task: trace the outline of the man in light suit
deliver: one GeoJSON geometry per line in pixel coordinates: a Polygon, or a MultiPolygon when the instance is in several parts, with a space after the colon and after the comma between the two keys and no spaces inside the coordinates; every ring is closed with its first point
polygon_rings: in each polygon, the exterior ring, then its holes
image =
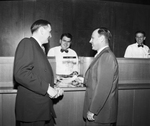
{"type": "Polygon", "coordinates": [[[119,79],[118,72],[118,63],[115,56],[112,52],[109,47],[110,37],[111,39],[111,34],[109,30],[105,28],[99,28],[93,31],[90,42],[92,45],[92,49],[97,51],[97,53],[95,57],[86,72],[85,77],[86,90],[83,111],[83,116],[86,121],[86,126],[110,126],[114,125],[117,119],[118,98],[118,77],[119,79]]]}
{"type": "Polygon", "coordinates": [[[15,109],[16,119],[17,125],[22,126],[53,126],[54,124],[54,120],[53,120],[56,116],[54,111],[53,106],[52,98],[56,98],[60,96],[64,92],[60,89],[56,88],[54,88],[54,77],[52,69],[49,62],[48,61],[47,57],[43,51],[42,46],[42,44],[47,43],[49,38],[51,37],[51,24],[47,21],[41,19],[34,22],[31,27],[32,37],[22,39],[18,46],[16,50],[14,62],[14,72],[13,70],[14,83],[17,87],[17,92],[15,109]]]}

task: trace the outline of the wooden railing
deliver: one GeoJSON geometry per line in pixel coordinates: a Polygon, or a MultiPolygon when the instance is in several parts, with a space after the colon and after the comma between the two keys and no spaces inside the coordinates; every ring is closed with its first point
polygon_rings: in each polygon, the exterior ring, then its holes
{"type": "MultiPolygon", "coordinates": [[[[150,114],[150,63],[150,59],[131,59],[117,58],[119,65],[119,98],[118,115],[117,126],[146,126],[150,125],[150,120],[149,122],[150,114]]],[[[17,91],[13,89],[12,77],[13,67],[13,63],[14,57],[0,57],[0,126],[15,126],[15,112],[14,114],[15,99],[17,91]]],[[[65,92],[64,93],[64,98],[54,101],[55,103],[54,107],[57,115],[56,126],[62,126],[60,125],[69,126],[83,126],[84,122],[82,118],[82,113],[85,89],[85,87],[81,88],[64,88],[65,92]]],[[[84,75],[86,70],[93,59],[92,57],[80,57],[80,73],[84,75]]],[[[55,60],[52,58],[48,58],[52,66],[54,72],[55,74],[55,60]]]]}

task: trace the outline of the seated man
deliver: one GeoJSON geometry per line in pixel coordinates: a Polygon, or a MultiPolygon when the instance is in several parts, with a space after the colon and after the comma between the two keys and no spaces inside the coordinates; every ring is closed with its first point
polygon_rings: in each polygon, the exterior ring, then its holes
{"type": "Polygon", "coordinates": [[[135,35],[137,35],[135,37],[136,43],[129,45],[126,50],[125,53],[124,57],[127,58],[149,58],[150,56],[150,50],[148,46],[144,45],[143,41],[144,42],[146,38],[145,35],[145,33],[141,31],[137,31],[135,35]]]}
{"type": "Polygon", "coordinates": [[[71,44],[72,40],[72,35],[69,33],[65,33],[61,35],[60,42],[60,46],[57,46],[50,49],[47,55],[48,56],[54,56],[56,59],[56,74],[59,75],[69,75],[76,72],[77,73],[79,73],[78,61],[78,57],[75,51],[69,48],[71,44]]]}

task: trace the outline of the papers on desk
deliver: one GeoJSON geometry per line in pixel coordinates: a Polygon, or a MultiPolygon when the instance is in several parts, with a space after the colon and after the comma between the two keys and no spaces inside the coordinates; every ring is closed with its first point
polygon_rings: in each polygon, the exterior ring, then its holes
{"type": "Polygon", "coordinates": [[[63,75],[57,75],[56,78],[56,83],[55,81],[56,86],[61,87],[84,87],[83,83],[84,79],[82,76],[76,75],[69,76],[63,75]]]}
{"type": "Polygon", "coordinates": [[[67,75],[71,74],[73,71],[78,71],[79,73],[79,70],[78,61],[76,57],[72,56],[64,56],[62,57],[57,57],[56,60],[56,74],[67,75]]]}

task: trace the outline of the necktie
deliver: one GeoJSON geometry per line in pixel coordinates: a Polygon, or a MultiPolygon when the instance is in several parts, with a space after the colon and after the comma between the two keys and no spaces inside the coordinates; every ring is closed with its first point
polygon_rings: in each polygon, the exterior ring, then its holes
{"type": "Polygon", "coordinates": [[[141,45],[138,45],[138,47],[143,47],[142,43],[141,45]]]}
{"type": "Polygon", "coordinates": [[[59,51],[68,53],[68,50],[61,49],[61,50],[59,51]]]}

